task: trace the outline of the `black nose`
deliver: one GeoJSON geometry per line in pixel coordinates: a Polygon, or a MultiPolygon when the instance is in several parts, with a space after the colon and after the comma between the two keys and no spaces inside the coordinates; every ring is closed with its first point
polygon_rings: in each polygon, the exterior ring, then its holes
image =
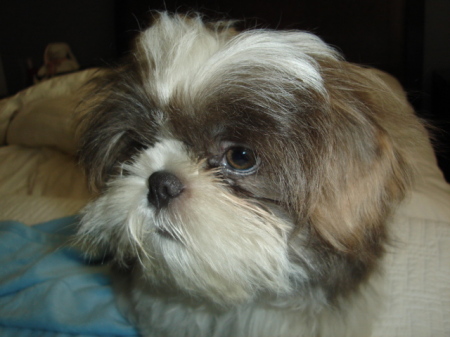
{"type": "Polygon", "coordinates": [[[184,186],[177,176],[167,171],[157,171],[152,174],[149,178],[149,184],[148,201],[152,204],[158,209],[165,207],[169,204],[170,200],[180,195],[184,191],[184,186]]]}

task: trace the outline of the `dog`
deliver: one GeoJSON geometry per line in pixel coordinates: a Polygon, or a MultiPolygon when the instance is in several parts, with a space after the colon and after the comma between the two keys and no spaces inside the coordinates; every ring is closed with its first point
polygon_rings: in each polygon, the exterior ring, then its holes
{"type": "Polygon", "coordinates": [[[151,27],[140,33],[129,59],[120,66],[103,72],[94,82],[84,103],[80,126],[80,159],[91,185],[100,195],[82,211],[78,237],[88,251],[105,250],[110,253],[117,278],[118,302],[144,336],[197,337],[254,337],[369,336],[381,301],[383,255],[389,242],[389,225],[395,210],[414,182],[414,150],[427,136],[421,121],[405,107],[406,101],[374,71],[345,61],[339,53],[316,36],[308,32],[255,29],[237,32],[232,21],[209,22],[199,14],[183,15],[161,12],[151,27]]]}

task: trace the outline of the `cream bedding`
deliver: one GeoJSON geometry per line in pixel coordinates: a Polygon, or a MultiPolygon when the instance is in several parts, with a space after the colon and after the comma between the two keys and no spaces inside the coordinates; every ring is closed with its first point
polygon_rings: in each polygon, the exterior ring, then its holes
{"type": "Polygon", "coordinates": [[[80,88],[96,71],[89,70],[56,78],[37,85],[14,96],[0,101],[0,139],[2,143],[0,147],[0,220],[17,220],[30,225],[76,213],[89,200],[90,196],[85,179],[75,160],[75,146],[73,126],[73,113],[82,95],[80,88]]]}
{"type": "Polygon", "coordinates": [[[428,151],[417,155],[418,168],[421,174],[414,191],[398,210],[392,224],[392,229],[394,241],[386,257],[386,289],[385,308],[375,329],[373,336],[382,337],[388,336],[421,337],[450,336],[450,186],[445,181],[441,172],[438,168],[430,145],[428,151]]]}
{"type": "MultiPolygon", "coordinates": [[[[94,69],[48,80],[0,103],[0,220],[17,220],[30,225],[76,213],[91,198],[85,179],[74,158],[75,151],[72,114],[81,94],[80,86],[95,73],[94,69]]],[[[373,336],[450,336],[450,189],[437,166],[433,151],[430,145],[424,152],[416,154],[420,178],[414,191],[399,209],[393,221],[393,230],[396,240],[386,258],[387,272],[386,308],[376,328],[373,336]]],[[[399,90],[398,86],[392,89],[399,90]]]]}

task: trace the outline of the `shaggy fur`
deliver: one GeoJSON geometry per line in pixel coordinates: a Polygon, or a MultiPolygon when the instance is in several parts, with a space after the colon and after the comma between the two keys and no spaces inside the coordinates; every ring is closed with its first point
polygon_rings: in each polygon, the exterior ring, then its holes
{"type": "Polygon", "coordinates": [[[297,31],[252,30],[236,33],[229,22],[205,23],[200,16],[183,16],[161,13],[153,26],[141,34],[129,62],[98,77],[86,104],[80,127],[80,157],[92,185],[102,194],[84,209],[79,238],[88,249],[105,248],[111,253],[120,283],[119,300],[145,336],[211,337],[367,336],[378,308],[381,261],[388,236],[387,224],[396,206],[404,197],[412,182],[414,149],[427,136],[418,119],[404,108],[406,103],[372,72],[344,61],[339,54],[314,35],[297,31]]]}

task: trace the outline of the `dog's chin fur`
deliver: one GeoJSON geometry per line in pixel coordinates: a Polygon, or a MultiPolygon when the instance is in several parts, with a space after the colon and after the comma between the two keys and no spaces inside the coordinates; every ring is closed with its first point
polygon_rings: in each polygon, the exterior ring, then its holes
{"type": "Polygon", "coordinates": [[[153,26],[141,33],[129,63],[99,75],[84,106],[80,127],[80,157],[92,185],[102,194],[85,208],[78,237],[88,250],[102,249],[111,254],[118,279],[120,301],[145,336],[228,336],[232,337],[319,336],[367,336],[379,306],[383,252],[388,241],[388,224],[394,210],[412,184],[414,151],[428,135],[404,99],[382,81],[374,72],[346,62],[318,38],[308,33],[255,30],[236,33],[229,22],[205,23],[199,15],[183,16],[160,13],[153,26]],[[181,187],[164,207],[151,195],[156,183],[149,178],[156,172],[168,172],[181,187]],[[227,153],[243,148],[255,154],[251,167],[242,169],[231,164],[227,153]]]}

